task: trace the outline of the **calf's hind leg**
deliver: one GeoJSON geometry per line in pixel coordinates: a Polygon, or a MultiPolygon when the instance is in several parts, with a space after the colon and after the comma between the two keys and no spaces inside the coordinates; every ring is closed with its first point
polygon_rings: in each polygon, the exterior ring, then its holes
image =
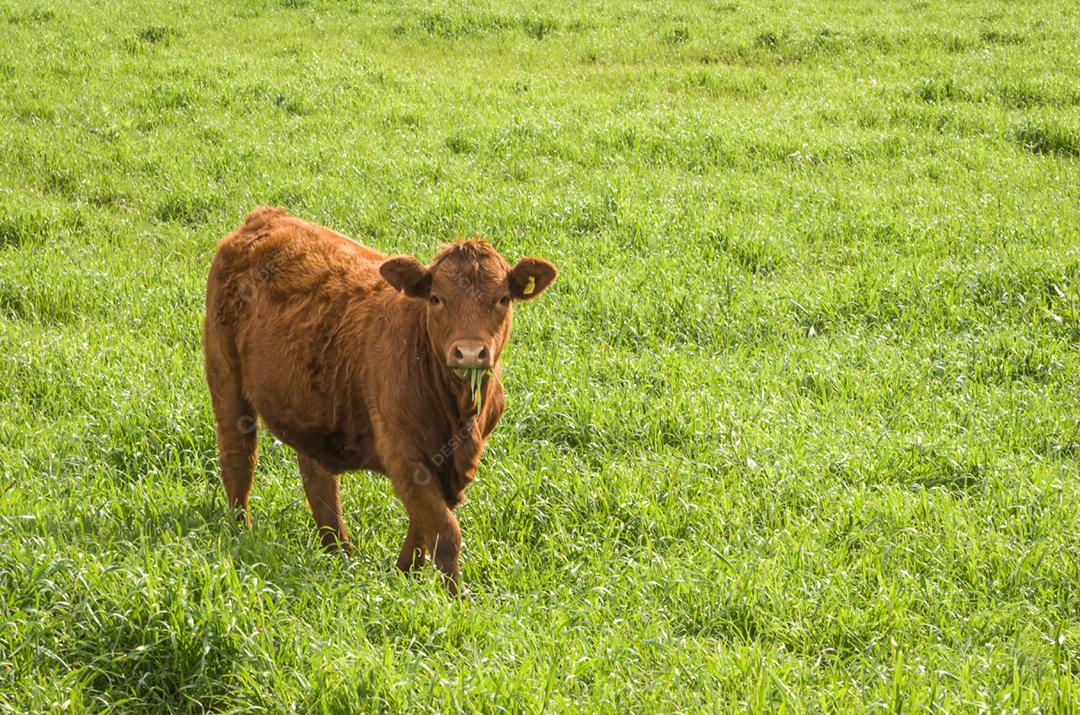
{"type": "Polygon", "coordinates": [[[340,477],[324,468],[317,462],[302,455],[298,455],[299,466],[307,499],[320,533],[324,549],[331,550],[340,547],[346,554],[351,555],[352,551],[344,524],[340,498],[340,477]]]}
{"type": "Polygon", "coordinates": [[[229,506],[237,510],[237,520],[251,527],[248,511],[248,500],[257,459],[257,423],[256,414],[250,402],[243,396],[239,372],[216,345],[216,341],[207,340],[205,352],[205,366],[206,376],[212,399],[222,481],[229,506]]]}

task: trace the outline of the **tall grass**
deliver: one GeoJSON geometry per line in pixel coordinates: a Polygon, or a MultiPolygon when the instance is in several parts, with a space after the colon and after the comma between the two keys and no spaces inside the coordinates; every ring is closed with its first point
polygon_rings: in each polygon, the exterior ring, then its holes
{"type": "Polygon", "coordinates": [[[243,712],[502,711],[1075,711],[1080,650],[1080,480],[1080,189],[1077,159],[1080,12],[1068,3],[829,2],[815,7],[782,3],[311,2],[65,3],[0,1],[0,559],[0,711],[243,712]],[[275,203],[385,251],[430,258],[442,241],[481,232],[507,256],[543,255],[561,268],[560,280],[542,299],[521,307],[504,363],[507,409],[461,512],[465,601],[448,600],[432,571],[410,580],[392,567],[407,521],[385,480],[366,473],[346,476],[343,502],[358,550],[350,562],[320,552],[291,451],[264,434],[249,531],[236,530],[224,506],[199,343],[205,277],[216,241],[258,203],[275,203]]]}

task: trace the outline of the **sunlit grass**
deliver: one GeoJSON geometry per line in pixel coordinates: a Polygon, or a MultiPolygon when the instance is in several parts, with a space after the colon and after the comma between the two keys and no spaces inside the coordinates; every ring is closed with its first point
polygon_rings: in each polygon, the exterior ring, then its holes
{"type": "Polygon", "coordinates": [[[1076,707],[1080,633],[1080,292],[1080,77],[1075,59],[1080,15],[1069,3],[832,2],[814,6],[775,2],[629,3],[413,2],[0,3],[0,710],[360,712],[834,710],[1068,712],[1076,707]],[[509,260],[539,254],[560,268],[558,283],[519,310],[502,371],[508,405],[460,513],[466,601],[449,600],[431,570],[412,580],[392,567],[407,521],[386,480],[366,473],[345,476],[344,505],[357,553],[350,562],[320,553],[291,450],[263,435],[250,531],[236,529],[224,506],[199,343],[205,279],[216,241],[258,203],[275,203],[385,251],[428,258],[454,235],[486,235],[509,260]]]}

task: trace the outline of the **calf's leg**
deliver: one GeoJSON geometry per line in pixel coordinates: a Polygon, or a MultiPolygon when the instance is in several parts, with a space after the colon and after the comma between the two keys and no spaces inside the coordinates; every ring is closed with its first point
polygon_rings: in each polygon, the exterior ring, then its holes
{"type": "Polygon", "coordinates": [[[257,417],[252,405],[243,395],[239,372],[234,362],[228,359],[215,336],[208,336],[205,346],[205,372],[212,399],[212,403],[215,420],[221,475],[229,506],[237,510],[237,520],[250,527],[251,523],[248,511],[248,501],[257,459],[257,417]]]}
{"type": "Polygon", "coordinates": [[[324,549],[330,551],[340,548],[350,556],[352,551],[344,524],[340,500],[340,477],[324,468],[317,462],[302,455],[298,455],[300,471],[308,502],[319,530],[324,549]]]}
{"type": "Polygon", "coordinates": [[[459,558],[461,543],[460,527],[456,518],[452,511],[444,504],[441,512],[432,529],[428,531],[425,541],[429,544],[429,549],[433,554],[433,560],[436,566],[443,574],[444,583],[451,595],[458,595],[461,586],[459,558]]]}
{"type": "Polygon", "coordinates": [[[459,556],[461,544],[460,530],[456,517],[443,498],[437,481],[430,479],[407,477],[403,479],[392,479],[394,488],[405,507],[409,517],[409,527],[397,563],[398,567],[406,571],[423,564],[425,553],[431,554],[435,566],[442,573],[444,583],[452,596],[460,592],[460,575],[459,556]]]}
{"type": "Polygon", "coordinates": [[[398,569],[404,572],[409,572],[424,565],[426,559],[424,550],[421,544],[421,536],[419,530],[410,518],[409,527],[396,564],[398,569]]]}

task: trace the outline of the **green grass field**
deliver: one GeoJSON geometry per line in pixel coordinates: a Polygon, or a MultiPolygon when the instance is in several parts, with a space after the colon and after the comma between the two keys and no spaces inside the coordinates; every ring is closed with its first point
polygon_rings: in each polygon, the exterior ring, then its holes
{"type": "Polygon", "coordinates": [[[354,712],[901,711],[1077,712],[1080,683],[1080,8],[1069,2],[834,1],[827,8],[768,0],[650,3],[263,1],[157,3],[0,1],[0,711],[354,712]],[[253,531],[236,529],[224,505],[200,345],[205,275],[217,240],[258,203],[274,203],[385,251],[429,257],[456,234],[484,234],[509,258],[542,254],[562,268],[559,282],[540,300],[520,308],[504,364],[508,408],[462,510],[464,601],[448,599],[431,568],[412,580],[392,567],[407,520],[384,477],[347,474],[343,501],[358,553],[351,561],[320,553],[291,450],[264,434],[253,499],[253,531]]]}

